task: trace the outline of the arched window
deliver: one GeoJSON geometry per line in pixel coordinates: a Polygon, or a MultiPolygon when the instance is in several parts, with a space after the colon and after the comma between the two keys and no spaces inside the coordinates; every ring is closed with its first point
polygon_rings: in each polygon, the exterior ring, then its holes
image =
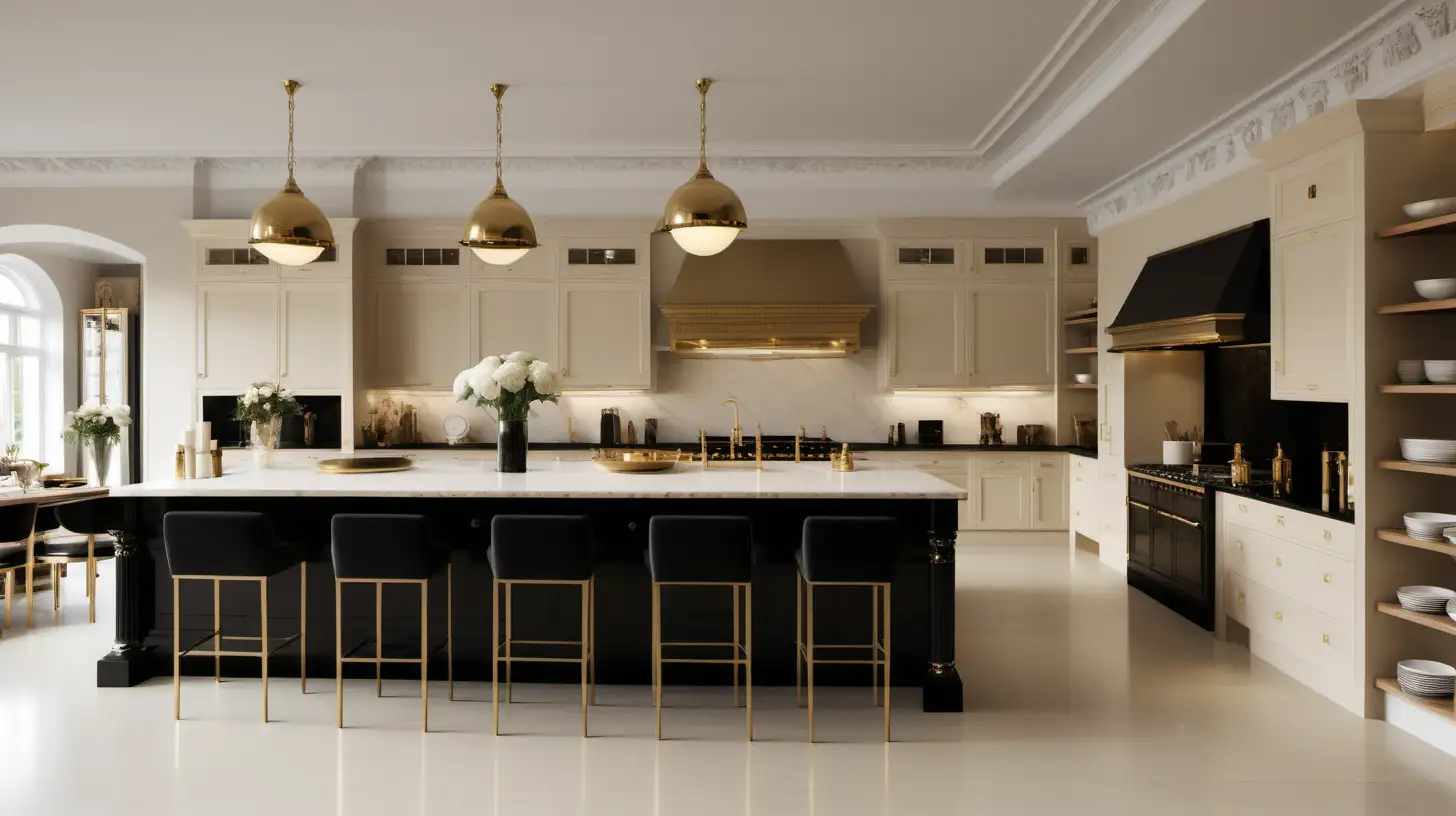
{"type": "Polygon", "coordinates": [[[19,457],[42,460],[47,434],[59,434],[62,428],[48,426],[43,409],[47,349],[44,342],[41,304],[28,282],[8,266],[0,265],[0,440],[8,447],[17,446],[19,457]]]}

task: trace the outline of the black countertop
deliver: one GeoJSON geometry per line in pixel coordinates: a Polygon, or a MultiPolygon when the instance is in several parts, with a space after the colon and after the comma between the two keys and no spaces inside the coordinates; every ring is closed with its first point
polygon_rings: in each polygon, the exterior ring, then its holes
{"type": "MultiPolygon", "coordinates": [[[[1096,459],[1097,450],[1068,445],[1042,445],[916,444],[892,445],[885,442],[849,442],[851,450],[857,452],[1035,452],[1065,452],[1096,459]]],[[[454,445],[433,442],[394,445],[384,448],[366,448],[369,450],[495,450],[496,444],[492,442],[473,442],[454,445]]],[[[529,448],[541,451],[576,451],[600,448],[599,444],[587,442],[531,442],[529,448]]],[[[699,444],[696,440],[691,442],[659,442],[650,444],[607,446],[669,450],[680,449],[686,451],[696,450],[699,444]]]]}
{"type": "MultiPolygon", "coordinates": [[[[1265,484],[1258,484],[1251,486],[1231,486],[1225,481],[1199,480],[1195,478],[1186,482],[1196,484],[1210,490],[1241,496],[1254,500],[1347,523],[1355,523],[1355,514],[1353,510],[1343,511],[1325,511],[1310,499],[1303,497],[1277,497],[1272,494],[1272,486],[1265,484]]],[[[1141,473],[1166,478],[1166,474],[1160,473],[1155,468],[1133,465],[1127,467],[1128,472],[1141,473]]]]}

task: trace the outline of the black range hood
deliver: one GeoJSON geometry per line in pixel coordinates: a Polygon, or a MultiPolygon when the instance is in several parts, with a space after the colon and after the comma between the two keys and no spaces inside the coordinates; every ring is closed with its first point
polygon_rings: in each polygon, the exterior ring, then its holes
{"type": "Polygon", "coordinates": [[[1266,219],[1148,258],[1117,316],[1106,331],[1112,336],[1111,352],[1122,352],[1265,343],[1269,341],[1270,280],[1269,223],[1266,219]]]}

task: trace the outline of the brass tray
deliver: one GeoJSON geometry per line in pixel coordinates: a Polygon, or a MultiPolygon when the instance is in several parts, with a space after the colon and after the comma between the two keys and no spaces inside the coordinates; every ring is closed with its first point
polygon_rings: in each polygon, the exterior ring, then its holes
{"type": "Polygon", "coordinates": [[[336,474],[359,474],[397,472],[413,469],[413,462],[412,458],[401,456],[384,456],[380,457],[356,457],[321,460],[316,465],[320,472],[336,474]]]}
{"type": "Polygon", "coordinates": [[[593,453],[593,462],[607,471],[617,473],[652,473],[668,471],[674,468],[682,458],[681,452],[676,450],[626,449],[596,449],[593,453]]]}

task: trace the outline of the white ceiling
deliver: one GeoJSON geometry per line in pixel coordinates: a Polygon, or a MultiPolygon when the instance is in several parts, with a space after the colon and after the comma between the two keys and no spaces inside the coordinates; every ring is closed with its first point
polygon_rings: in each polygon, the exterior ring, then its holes
{"type": "Polygon", "coordinates": [[[140,156],[247,157],[281,155],[285,134],[284,76],[299,78],[298,143],[299,156],[464,157],[488,155],[494,138],[489,82],[507,82],[505,137],[508,157],[684,156],[697,149],[695,77],[717,79],[709,100],[710,152],[719,157],[961,158],[985,166],[948,182],[1011,201],[1074,202],[1177,143],[1309,59],[1388,4],[1388,0],[745,0],[729,4],[652,0],[563,0],[529,3],[482,0],[354,0],[259,0],[230,4],[53,0],[11,4],[0,18],[0,77],[25,79],[0,83],[0,157],[140,156]]]}

